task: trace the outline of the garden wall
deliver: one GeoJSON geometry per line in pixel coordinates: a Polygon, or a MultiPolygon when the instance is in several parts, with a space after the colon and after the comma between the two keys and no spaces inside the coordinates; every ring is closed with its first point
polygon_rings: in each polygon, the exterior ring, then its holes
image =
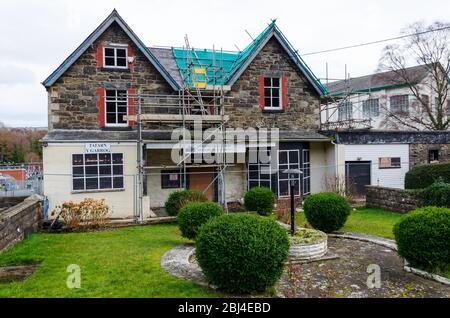
{"type": "Polygon", "coordinates": [[[390,188],[374,186],[366,186],[366,206],[370,208],[378,208],[403,213],[407,213],[417,208],[418,208],[418,202],[411,194],[404,190],[395,188],[390,188]]]}
{"type": "Polygon", "coordinates": [[[31,197],[26,199],[22,202],[7,209],[0,212],[0,251],[4,250],[14,245],[28,236],[29,234],[38,230],[42,222],[42,201],[33,197],[31,197]]]}

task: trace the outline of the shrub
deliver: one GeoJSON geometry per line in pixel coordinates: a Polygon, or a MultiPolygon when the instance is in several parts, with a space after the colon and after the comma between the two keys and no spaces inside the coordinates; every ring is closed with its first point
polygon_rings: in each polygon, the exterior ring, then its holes
{"type": "Polygon", "coordinates": [[[398,254],[407,260],[414,266],[428,270],[437,270],[441,269],[445,270],[450,265],[450,209],[446,208],[430,207],[425,207],[416,210],[402,217],[398,223],[394,226],[394,233],[398,248],[398,254]]]}
{"type": "Polygon", "coordinates": [[[250,211],[254,211],[261,215],[266,216],[272,213],[275,201],[275,196],[273,192],[269,188],[261,187],[256,187],[251,189],[245,194],[244,201],[245,208],[250,211]]]}
{"type": "Polygon", "coordinates": [[[413,168],[406,174],[405,179],[405,189],[420,189],[425,188],[431,185],[437,181],[441,181],[446,183],[450,183],[450,162],[445,163],[425,165],[417,166],[413,168]]]}
{"type": "Polygon", "coordinates": [[[416,190],[414,195],[418,199],[421,206],[425,206],[450,207],[450,183],[437,182],[422,190],[416,190]]]}
{"type": "Polygon", "coordinates": [[[183,237],[193,240],[195,240],[200,226],[210,220],[211,218],[220,216],[223,212],[222,208],[215,203],[209,202],[191,202],[181,209],[177,216],[177,222],[183,237]]]}
{"type": "Polygon", "coordinates": [[[51,213],[52,216],[60,217],[62,219],[65,226],[68,230],[75,230],[92,228],[95,229],[101,228],[105,226],[109,213],[109,208],[106,204],[104,199],[100,200],[95,200],[91,198],[87,198],[78,203],[71,201],[64,202],[62,205],[56,207],[51,213]]]}
{"type": "Polygon", "coordinates": [[[200,228],[196,243],[196,256],[199,264],[209,282],[227,292],[243,294],[263,291],[275,284],[280,277],[289,252],[289,243],[287,232],[272,219],[253,215],[235,215],[231,214],[212,219],[200,228]]]}
{"type": "Polygon", "coordinates": [[[168,215],[172,216],[176,216],[181,208],[190,202],[203,202],[208,201],[206,197],[203,193],[198,191],[184,190],[180,190],[171,193],[165,203],[165,208],[168,215]]]}
{"type": "Polygon", "coordinates": [[[307,196],[304,202],[304,210],[306,218],[310,225],[314,228],[328,233],[339,230],[344,225],[351,210],[351,207],[345,198],[335,193],[330,192],[330,193],[325,192],[307,196]]]}

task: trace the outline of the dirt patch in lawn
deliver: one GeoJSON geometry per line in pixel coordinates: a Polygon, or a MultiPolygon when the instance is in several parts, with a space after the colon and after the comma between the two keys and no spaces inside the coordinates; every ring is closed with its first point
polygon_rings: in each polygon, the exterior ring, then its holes
{"type": "Polygon", "coordinates": [[[35,271],[38,268],[39,264],[33,264],[31,265],[22,265],[16,266],[0,267],[0,284],[8,283],[25,280],[31,276],[35,271]]]}

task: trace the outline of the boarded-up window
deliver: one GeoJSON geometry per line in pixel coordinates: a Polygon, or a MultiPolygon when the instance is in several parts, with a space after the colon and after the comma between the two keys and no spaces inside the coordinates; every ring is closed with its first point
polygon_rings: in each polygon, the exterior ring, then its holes
{"type": "Polygon", "coordinates": [[[380,157],[379,160],[379,169],[392,169],[401,168],[401,158],[399,157],[380,157]]]}

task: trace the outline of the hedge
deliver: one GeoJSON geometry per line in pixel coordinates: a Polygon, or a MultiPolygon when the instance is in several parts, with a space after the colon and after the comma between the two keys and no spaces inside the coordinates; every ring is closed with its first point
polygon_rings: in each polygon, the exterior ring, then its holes
{"type": "Polygon", "coordinates": [[[267,216],[271,214],[273,210],[275,202],[275,196],[273,192],[269,188],[263,187],[254,187],[247,192],[244,197],[244,202],[245,208],[249,211],[257,212],[259,214],[263,216],[267,216]]]}
{"type": "Polygon", "coordinates": [[[405,189],[420,189],[425,188],[429,186],[438,181],[441,181],[446,183],[450,183],[450,161],[445,163],[424,165],[417,166],[413,168],[406,174],[405,179],[405,189]]]}
{"type": "Polygon", "coordinates": [[[176,216],[181,208],[190,202],[203,202],[207,201],[207,197],[203,193],[199,191],[185,190],[179,190],[171,193],[165,203],[165,208],[168,215],[172,216],[176,216]]]}

